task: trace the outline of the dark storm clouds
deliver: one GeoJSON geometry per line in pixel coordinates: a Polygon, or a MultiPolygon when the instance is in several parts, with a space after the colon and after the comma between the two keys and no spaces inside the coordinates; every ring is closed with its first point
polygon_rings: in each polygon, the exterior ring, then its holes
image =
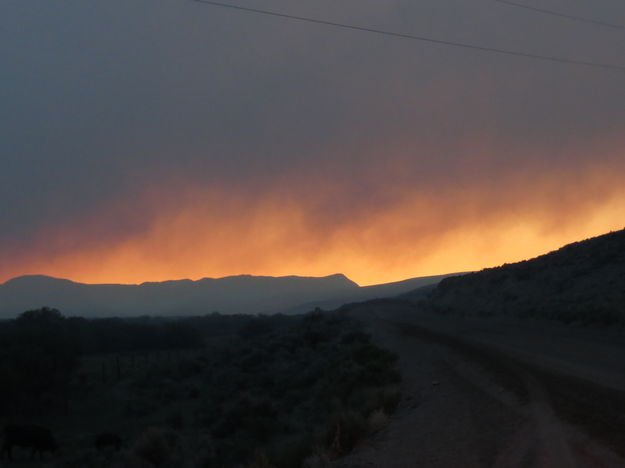
{"type": "MultiPolygon", "coordinates": [[[[444,192],[446,186],[479,184],[520,171],[540,173],[575,167],[621,165],[623,151],[602,151],[621,143],[625,125],[625,74],[496,55],[287,21],[215,8],[184,0],[89,1],[5,0],[0,6],[0,133],[0,250],[29,247],[29,241],[50,226],[75,222],[88,213],[96,213],[117,202],[133,205],[146,187],[203,185],[252,196],[264,187],[306,183],[310,175],[344,180],[347,187],[337,207],[350,210],[368,194],[371,204],[384,197],[384,187],[398,181],[376,180],[379,190],[359,187],[359,175],[399,160],[407,167],[401,183],[430,185],[444,192]],[[484,142],[496,150],[474,159],[484,142]]],[[[516,9],[487,0],[310,1],[298,2],[247,0],[239,4],[474,44],[608,63],[625,64],[625,31],[604,29],[516,9]]],[[[625,3],[616,0],[531,2],[527,3],[625,24],[625,3]]],[[[117,220],[123,231],[139,229],[152,218],[152,211],[143,209],[117,220]]]]}

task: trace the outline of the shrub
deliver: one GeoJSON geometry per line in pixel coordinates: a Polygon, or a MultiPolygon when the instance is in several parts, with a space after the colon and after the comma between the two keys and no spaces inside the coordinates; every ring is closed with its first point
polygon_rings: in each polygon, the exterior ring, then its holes
{"type": "Polygon", "coordinates": [[[184,417],[182,413],[178,411],[176,411],[172,413],[167,417],[167,425],[173,429],[182,429],[185,423],[184,417]]]}
{"type": "Polygon", "coordinates": [[[334,421],[326,435],[326,442],[330,449],[331,456],[338,457],[351,452],[358,442],[366,436],[368,431],[368,427],[367,422],[363,416],[354,411],[347,411],[334,418],[334,421]]]}
{"type": "Polygon", "coordinates": [[[398,388],[388,388],[381,391],[382,399],[382,408],[387,414],[391,414],[395,411],[401,400],[401,394],[398,388]]]}
{"type": "Polygon", "coordinates": [[[267,456],[263,452],[257,451],[254,457],[254,460],[247,465],[247,468],[275,468],[275,466],[271,464],[267,456]]]}
{"type": "Polygon", "coordinates": [[[308,457],[302,462],[302,468],[327,468],[330,466],[331,462],[327,452],[322,446],[317,446],[312,449],[312,454],[308,457]]]}
{"type": "Polygon", "coordinates": [[[378,432],[387,426],[389,422],[389,418],[383,409],[379,409],[371,413],[367,421],[368,425],[368,429],[370,433],[374,433],[378,432]]]}
{"type": "Polygon", "coordinates": [[[167,432],[161,429],[152,427],[146,430],[132,448],[130,454],[140,459],[149,463],[153,466],[158,468],[166,463],[171,459],[175,449],[176,441],[175,436],[172,432],[167,432]]]}
{"type": "Polygon", "coordinates": [[[294,440],[283,444],[274,456],[275,464],[278,468],[300,468],[307,457],[311,454],[313,442],[305,437],[298,440],[294,440]]]}

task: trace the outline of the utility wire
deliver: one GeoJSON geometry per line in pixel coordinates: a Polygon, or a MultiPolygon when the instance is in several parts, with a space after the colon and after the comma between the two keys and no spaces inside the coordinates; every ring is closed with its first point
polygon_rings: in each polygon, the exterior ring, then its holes
{"type": "Polygon", "coordinates": [[[559,17],[580,22],[614,29],[625,30],[625,25],[616,24],[588,18],[584,17],[566,14],[551,10],[531,6],[508,0],[493,0],[495,2],[540,13],[559,17]]]}
{"type": "Polygon", "coordinates": [[[481,51],[540,60],[559,63],[584,66],[614,71],[625,72],[625,66],[565,58],[554,56],[541,55],[512,50],[481,46],[464,43],[402,33],[342,23],[302,16],[298,16],[275,11],[246,7],[209,0],[193,0],[198,3],[224,8],[304,22],[329,26],[345,29],[365,32],[412,40],[481,51]]]}

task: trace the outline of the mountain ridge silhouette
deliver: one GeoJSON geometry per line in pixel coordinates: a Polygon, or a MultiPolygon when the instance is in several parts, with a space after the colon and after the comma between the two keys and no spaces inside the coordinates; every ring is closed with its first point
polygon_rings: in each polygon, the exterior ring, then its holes
{"type": "Polygon", "coordinates": [[[292,313],[303,312],[319,307],[330,308],[337,307],[346,302],[368,299],[382,295],[396,295],[417,287],[437,282],[446,275],[417,278],[379,285],[361,287],[341,273],[337,273],[323,277],[289,276],[274,277],[270,276],[236,275],[219,278],[184,279],[134,284],[89,284],[43,275],[26,275],[13,278],[0,285],[0,318],[11,318],[26,310],[47,306],[57,308],[67,315],[78,315],[89,317],[152,315],[191,315],[204,314],[216,311],[227,314],[242,313],[292,313]]]}

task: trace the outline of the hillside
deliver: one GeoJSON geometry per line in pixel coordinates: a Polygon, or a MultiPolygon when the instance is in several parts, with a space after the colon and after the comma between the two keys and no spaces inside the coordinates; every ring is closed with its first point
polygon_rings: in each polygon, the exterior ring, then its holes
{"type": "Polygon", "coordinates": [[[318,307],[327,310],[335,309],[345,304],[349,303],[365,301],[378,298],[388,298],[398,296],[414,290],[426,287],[433,287],[443,279],[447,277],[457,275],[462,273],[455,273],[451,274],[420,277],[394,282],[360,287],[356,290],[350,290],[349,293],[326,300],[321,300],[317,297],[315,301],[309,303],[299,304],[295,307],[282,311],[289,314],[298,313],[304,313],[318,307]]]}
{"type": "MultiPolygon", "coordinates": [[[[568,245],[558,250],[534,259],[455,277],[443,279],[421,304],[431,310],[446,313],[483,316],[504,315],[553,319],[568,323],[617,325],[625,325],[625,229],[568,245]]],[[[417,298],[417,292],[406,295],[417,298]]]]}
{"type": "Polygon", "coordinates": [[[346,302],[400,294],[419,286],[439,282],[442,276],[420,278],[374,286],[361,287],[340,273],[324,277],[300,277],[296,276],[272,277],[243,275],[220,278],[205,278],[197,281],[185,280],[145,283],[138,285],[104,284],[85,284],[44,276],[23,276],[0,284],[0,318],[11,318],[26,310],[47,306],[59,309],[68,315],[80,315],[88,317],[154,315],[196,315],[218,311],[225,314],[244,313],[302,313],[318,307],[335,308],[346,302]]]}

